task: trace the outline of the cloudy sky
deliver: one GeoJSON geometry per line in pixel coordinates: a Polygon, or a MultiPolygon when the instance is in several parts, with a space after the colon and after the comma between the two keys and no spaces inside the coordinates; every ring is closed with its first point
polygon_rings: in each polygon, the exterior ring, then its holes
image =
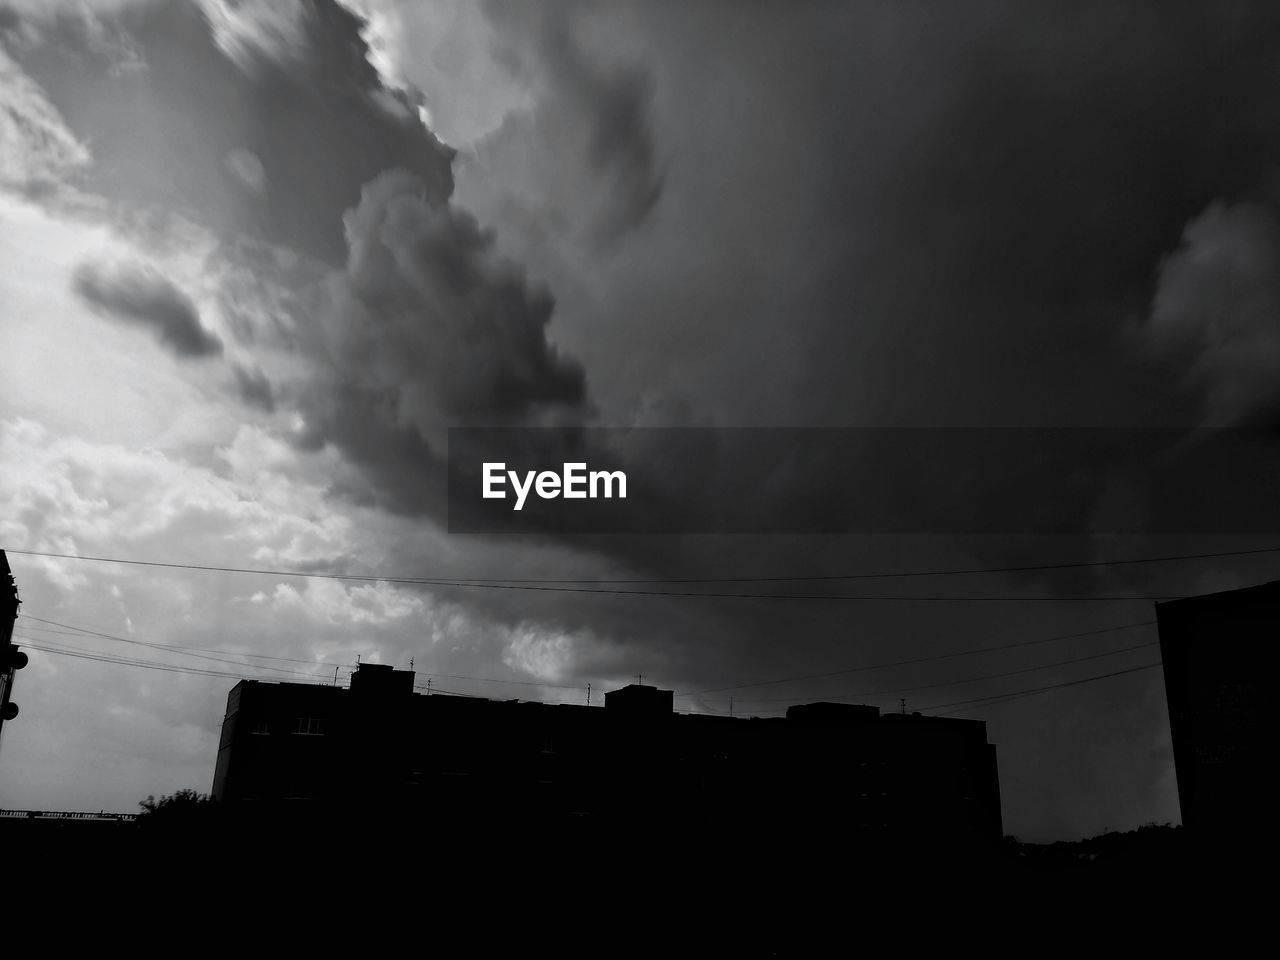
{"type": "MultiPolygon", "coordinates": [[[[1203,426],[1270,421],[1280,400],[1280,15],[1273,5],[803,3],[467,2],[461,0],[21,2],[0,8],[0,543],[13,551],[393,578],[614,580],[808,576],[1015,566],[1259,548],[1275,537],[941,536],[507,538],[449,535],[440,464],[449,427],[550,425],[781,427],[1203,426]]],[[[843,602],[532,591],[226,573],[10,555],[24,603],[16,633],[32,651],[0,758],[0,807],[133,810],[144,795],[210,787],[225,696],[236,676],[341,679],[358,657],[414,668],[440,690],[577,702],[638,675],[679,692],[686,710],[774,715],[790,701],[836,696],[920,709],[1125,670],[1156,659],[1151,601],[1059,598],[1182,595],[1276,578],[1274,556],[887,581],[808,581],[793,591],[970,599],[843,602]],[[1009,649],[816,679],[743,685],[998,646],[1009,649]]],[[[1065,838],[1179,818],[1162,679],[1150,668],[973,711],[999,748],[1006,830],[1031,839],[1065,838]]]]}

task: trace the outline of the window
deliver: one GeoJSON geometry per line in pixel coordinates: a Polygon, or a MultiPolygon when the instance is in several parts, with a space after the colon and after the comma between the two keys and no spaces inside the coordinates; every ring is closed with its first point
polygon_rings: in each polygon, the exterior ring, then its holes
{"type": "Polygon", "coordinates": [[[322,718],[299,717],[295,719],[293,733],[300,735],[311,735],[316,736],[324,734],[324,722],[322,718]]]}

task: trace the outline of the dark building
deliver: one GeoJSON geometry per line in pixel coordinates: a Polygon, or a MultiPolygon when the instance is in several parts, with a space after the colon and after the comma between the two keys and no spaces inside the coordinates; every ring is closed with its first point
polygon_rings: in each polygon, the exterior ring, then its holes
{"type": "Polygon", "coordinates": [[[880,713],[876,707],[823,703],[792,707],[784,718],[738,718],[672,712],[672,692],[634,684],[607,694],[605,708],[413,693],[413,673],[362,663],[347,688],[242,680],[228,695],[213,787],[214,798],[243,808],[442,812],[455,818],[520,816],[593,829],[642,822],[685,830],[750,831],[751,837],[765,837],[782,824],[851,838],[931,835],[989,840],[1002,836],[995,750],[981,721],[880,713]]]}
{"type": "Polygon", "coordinates": [[[18,615],[20,602],[16,585],[5,551],[0,548],[0,644],[9,645],[12,641],[13,624],[18,615]]]}
{"type": "Polygon", "coordinates": [[[1182,818],[1187,827],[1204,837],[1260,829],[1270,814],[1270,777],[1265,775],[1262,723],[1264,683],[1274,683],[1277,641],[1280,637],[1280,581],[1259,586],[1156,604],[1156,609],[1182,818]]]}
{"type": "Polygon", "coordinates": [[[18,716],[18,705],[11,698],[16,672],[27,664],[27,655],[12,643],[13,626],[18,614],[20,602],[15,582],[4,550],[0,550],[0,733],[2,733],[4,722],[18,716]]]}

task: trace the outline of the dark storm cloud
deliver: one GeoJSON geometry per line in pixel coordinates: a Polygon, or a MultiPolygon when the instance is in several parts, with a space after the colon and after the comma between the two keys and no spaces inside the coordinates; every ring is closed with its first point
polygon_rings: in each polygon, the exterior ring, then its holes
{"type": "Polygon", "coordinates": [[[84,262],[75,270],[72,281],[75,292],[96,310],[119,321],[146,327],[180,359],[197,359],[220,355],[223,349],[221,341],[201,325],[198,309],[190,297],[152,268],[136,264],[113,267],[84,262]]]}
{"type": "Polygon", "coordinates": [[[21,50],[22,66],[42,85],[74,131],[93,146],[94,163],[86,186],[120,202],[146,206],[158,204],[188,210],[229,238],[247,232],[335,264],[346,256],[341,214],[358,201],[362,185],[390,167],[405,167],[439,195],[452,190],[451,154],[421,122],[413,96],[386,87],[368,61],[359,18],[331,0],[312,0],[290,5],[207,5],[213,25],[197,3],[145,4],[100,14],[101,21],[126,32],[144,70],[118,70],[118,58],[84,49],[82,17],[54,14],[35,24],[38,39],[21,50]],[[215,14],[220,9],[241,10],[262,13],[229,29],[215,14]]]}
{"type": "Polygon", "coordinates": [[[584,243],[612,245],[647,219],[661,197],[664,177],[651,124],[653,81],[646,63],[620,60],[614,51],[590,48],[582,35],[597,8],[581,3],[533,4],[487,3],[484,10],[496,37],[497,54],[517,78],[528,85],[536,99],[532,109],[512,111],[498,129],[481,140],[465,160],[460,176],[484,176],[503,197],[501,202],[549,224],[584,243]]]}
{"type": "MultiPolygon", "coordinates": [[[[654,151],[672,154],[661,213],[618,264],[588,255],[586,266],[570,266],[551,217],[528,229],[527,210],[503,205],[509,188],[563,212],[535,179],[487,187],[462,170],[459,192],[556,285],[559,341],[584,359],[604,414],[625,422],[652,393],[679,389],[719,425],[1198,425],[1204,377],[1187,377],[1182,359],[1135,348],[1129,332],[1149,311],[1163,259],[1179,245],[1185,225],[1215,199],[1265,195],[1280,148],[1276,66],[1264,49],[1280,35],[1280,18],[1264,6],[1242,13],[1126,5],[1081,18],[987,2],[970,11],[920,13],[880,4],[788,7],[699,4],[678,9],[604,5],[592,37],[619,37],[624,25],[640,25],[632,42],[651,74],[654,151]],[[1139,56],[1125,42],[1141,37],[1139,56]]],[[[527,34],[526,56],[553,59],[541,19],[503,9],[511,37],[527,34]]],[[[813,501],[814,517],[848,508],[834,497],[883,497],[874,481],[813,501]]],[[[949,474],[984,498],[982,462],[958,460],[949,474]]],[[[1259,335],[1243,350],[1262,383],[1276,362],[1259,335]]],[[[1100,496],[1111,483],[1100,460],[1082,463],[1089,489],[1100,496]]],[[[573,37],[584,15],[554,17],[555,38],[573,37]]],[[[496,139],[482,151],[520,155],[520,142],[496,139]]],[[[831,463],[796,470],[800,490],[831,463]]],[[[723,481],[705,486],[708,498],[724,491],[723,481]]],[[[1273,270],[1265,250],[1258,270],[1273,270]]]]}
{"type": "Polygon", "coordinates": [[[584,371],[573,359],[562,355],[547,338],[554,300],[546,289],[530,282],[520,266],[496,254],[492,234],[480,228],[475,219],[405,170],[393,170],[371,181],[344,220],[349,251],[346,269],[330,275],[308,345],[319,362],[313,380],[301,387],[299,401],[307,420],[307,443],[332,442],[363,468],[389,507],[408,512],[442,509],[440,460],[448,427],[460,422],[520,425],[540,422],[543,417],[578,419],[586,412],[587,392],[584,371]]]}
{"type": "MultiPolygon", "coordinates": [[[[1265,335],[1266,299],[1243,290],[1230,315],[1173,304],[1217,304],[1217,295],[1170,294],[1190,264],[1176,258],[1185,230],[1221,201],[1231,242],[1263,251],[1256,272],[1270,276],[1267,233],[1240,211],[1272,202],[1280,144],[1280,13],[1266,3],[1227,7],[1152,3],[1080,7],[983,3],[934,8],[889,3],[707,4],[600,4],[594,39],[622,36],[650,75],[649,121],[654,156],[666,157],[661,201],[618,259],[572,250],[557,216],[573,217],[553,178],[536,177],[538,137],[496,135],[477,149],[477,166],[509,173],[485,179],[459,166],[459,195],[557,290],[557,340],[583,360],[605,417],[627,424],[638,407],[684,407],[718,425],[1192,426],[1230,379],[1277,383],[1265,335]],[[1179,319],[1181,349],[1151,350],[1160,333],[1132,335],[1155,317],[1179,319]],[[1223,361],[1246,312],[1252,346],[1223,361]]],[[[555,598],[565,623],[594,623],[601,633],[633,640],[613,650],[620,671],[656,660],[697,686],[742,676],[783,676],[852,663],[1101,626],[1149,616],[1149,604],[1083,605],[779,604],[656,599],[607,609],[603,599],[555,598]]],[[[988,536],[961,538],[606,538],[584,546],[656,574],[691,577],[966,567],[1196,551],[1198,542],[988,536]]],[[[1142,678],[1097,690],[1080,713],[1056,699],[1055,764],[1045,782],[1142,783],[1111,812],[1114,821],[1169,807],[1151,767],[1098,748],[1102,729],[1155,743],[1168,734],[1161,711],[1129,709],[1148,687],[1142,678]]],[[[1194,591],[1194,570],[1156,566],[915,583],[902,592],[983,594],[1194,591]]],[[[1034,755],[1036,738],[998,712],[997,741],[1020,760],[1034,755]]],[[[1013,829],[1042,829],[1025,787],[1009,791],[1013,829]]],[[[1103,826],[1081,805],[1054,828],[1081,832],[1103,826]]],[[[954,475],[981,485],[982,462],[968,458],[954,475]]],[[[918,668],[898,685],[964,675],[954,664],[937,678],[918,668]]],[[[853,499],[868,493],[832,484],[836,495],[853,499]]],[[[1242,577],[1267,575],[1255,564],[1242,577]]]]}
{"type": "Polygon", "coordinates": [[[892,357],[882,369],[915,374],[895,380],[866,370],[871,396],[856,388],[822,395],[822,413],[839,415],[838,402],[861,401],[892,417],[1087,423],[1199,420],[1180,377],[1143,363],[1121,336],[1126,319],[1147,312],[1160,259],[1177,246],[1185,225],[1216,199],[1231,203],[1264,196],[1280,152],[1279,68],[1265,52],[1280,39],[1280,17],[1266,4],[1228,9],[1154,4],[1094,8],[1088,16],[1000,4],[969,24],[941,16],[909,33],[919,72],[903,78],[886,69],[893,112],[876,130],[889,149],[868,153],[857,122],[836,128],[834,146],[855,171],[873,161],[874,197],[847,170],[819,165],[830,202],[827,237],[855,258],[826,268],[820,337],[812,339],[804,370],[831,383],[844,356],[892,357]],[[885,338],[885,315],[897,318],[885,338]]]}
{"type": "Polygon", "coordinates": [[[931,12],[889,4],[634,5],[592,37],[626,35],[653,78],[650,123],[656,156],[668,156],[662,202],[622,262],[570,265],[551,215],[529,224],[529,209],[563,207],[528,180],[523,204],[505,202],[522,181],[487,183],[460,166],[460,196],[554,284],[561,342],[585,359],[606,409],[624,409],[652,390],[682,391],[718,422],[732,425],[1010,423],[1100,424],[1114,420],[1197,423],[1199,398],[1178,371],[1133,348],[1121,330],[1148,312],[1157,265],[1178,244],[1183,228],[1215,199],[1233,203],[1265,193],[1277,155],[1276,65],[1264,52],[1277,34],[1276,14],[1266,6],[1226,9],[1142,4],[1100,8],[1085,16],[995,2],[931,12]]]}
{"type": "MultiPolygon", "coordinates": [[[[378,329],[382,359],[399,365],[402,390],[421,389],[438,407],[442,422],[519,418],[541,404],[579,405],[585,398],[584,373],[576,363],[560,356],[547,339],[546,328],[554,306],[549,290],[529,283],[521,266],[496,256],[493,238],[467,211],[430,196],[424,184],[412,174],[397,170],[382,175],[364,187],[360,204],[344,217],[349,251],[344,289],[338,290],[345,331],[360,338],[368,328],[378,329]]],[[[404,405],[416,421],[416,398],[409,395],[404,405]]]]}
{"type": "MultiPolygon", "coordinates": [[[[1260,119],[1276,107],[1263,95],[1276,68],[1258,54],[1277,18],[1133,7],[1079,19],[988,3],[981,16],[905,13],[891,6],[746,8],[741,28],[725,35],[726,8],[707,4],[683,11],[632,8],[652,85],[645,157],[669,148],[679,160],[663,183],[672,203],[650,233],[632,238],[626,261],[590,277],[598,299],[557,304],[557,331],[613,400],[632,401],[679,369],[695,409],[711,409],[718,423],[1196,423],[1200,397],[1177,366],[1132,349],[1123,329],[1148,309],[1161,259],[1178,244],[1184,224],[1214,199],[1264,191],[1275,136],[1260,119]],[[1121,53],[1125,37],[1143,36],[1142,57],[1121,53]]],[[[555,407],[582,412],[582,370],[561,361],[545,339],[550,300],[515,281],[481,286],[480,306],[441,291],[508,272],[475,269],[470,252],[491,242],[430,183],[386,177],[374,183],[348,222],[349,264],[331,285],[314,383],[301,394],[308,443],[332,442],[346,451],[395,509],[441,515],[423,473],[449,424],[524,420],[555,407]]],[[[553,14],[499,13],[525,25],[535,63],[583,56],[578,10],[553,14]]],[[[607,549],[661,571],[685,567],[685,543],[618,544],[607,549]]],[[[542,265],[554,260],[552,231],[524,234],[525,252],[542,265]]],[[[489,216],[500,232],[524,230],[495,202],[489,216]]],[[[547,200],[536,180],[519,184],[535,207],[547,200]]],[[[826,558],[798,548],[818,571],[826,558]]],[[[556,130],[555,114],[532,116],[556,130]]]]}

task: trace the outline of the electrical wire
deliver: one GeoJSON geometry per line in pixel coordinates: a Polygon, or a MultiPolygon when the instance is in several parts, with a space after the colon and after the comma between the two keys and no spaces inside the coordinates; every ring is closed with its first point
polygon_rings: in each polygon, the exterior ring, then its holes
{"type": "Polygon", "coordinates": [[[1150,619],[1141,621],[1073,633],[1057,635],[1009,643],[876,664],[855,666],[835,671],[769,679],[675,694],[680,697],[693,697],[713,693],[761,686],[826,678],[848,674],[935,661],[939,660],[1041,644],[1063,640],[1104,634],[1153,625],[1156,621],[1150,619]]]}
{"type": "Polygon", "coordinates": [[[736,577],[652,578],[509,578],[427,577],[326,573],[310,571],[268,569],[88,556],[8,548],[7,553],[37,557],[216,572],[323,579],[433,585],[495,585],[583,583],[606,584],[676,584],[798,582],[954,576],[1044,571],[1239,557],[1280,553],[1280,546],[1229,551],[1151,556],[1147,557],[991,567],[836,574],[736,577]]]}
{"type": "MultiPolygon", "coordinates": [[[[971,683],[1017,675],[1095,660],[1157,646],[1158,640],[1101,652],[1085,656],[1039,664],[1015,670],[906,687],[864,693],[824,695],[819,699],[830,700],[840,700],[882,698],[889,695],[971,683]]],[[[796,702],[797,697],[781,698],[736,698],[730,698],[739,703],[753,703],[796,702]]]]}
{"type": "MultiPolygon", "coordinates": [[[[55,624],[77,632],[75,635],[93,636],[98,638],[161,650],[197,659],[250,667],[301,676],[313,676],[313,674],[281,667],[261,665],[219,657],[209,656],[208,653],[233,653],[232,651],[210,650],[203,648],[190,648],[133,639],[64,624],[55,624]],[[191,652],[198,650],[203,652],[191,652]]],[[[56,622],[23,614],[24,618],[44,623],[56,622]]],[[[334,666],[334,664],[312,661],[296,661],[300,662],[310,662],[317,666],[334,666]]]]}
{"type": "Polygon", "coordinates": [[[1062,682],[1024,690],[943,704],[934,705],[922,708],[917,712],[935,711],[973,704],[983,707],[996,705],[1000,702],[1007,702],[1054,690],[1061,689],[1108,678],[1129,674],[1161,666],[1163,661],[1158,660],[1153,662],[1109,673],[1062,682]]]}

